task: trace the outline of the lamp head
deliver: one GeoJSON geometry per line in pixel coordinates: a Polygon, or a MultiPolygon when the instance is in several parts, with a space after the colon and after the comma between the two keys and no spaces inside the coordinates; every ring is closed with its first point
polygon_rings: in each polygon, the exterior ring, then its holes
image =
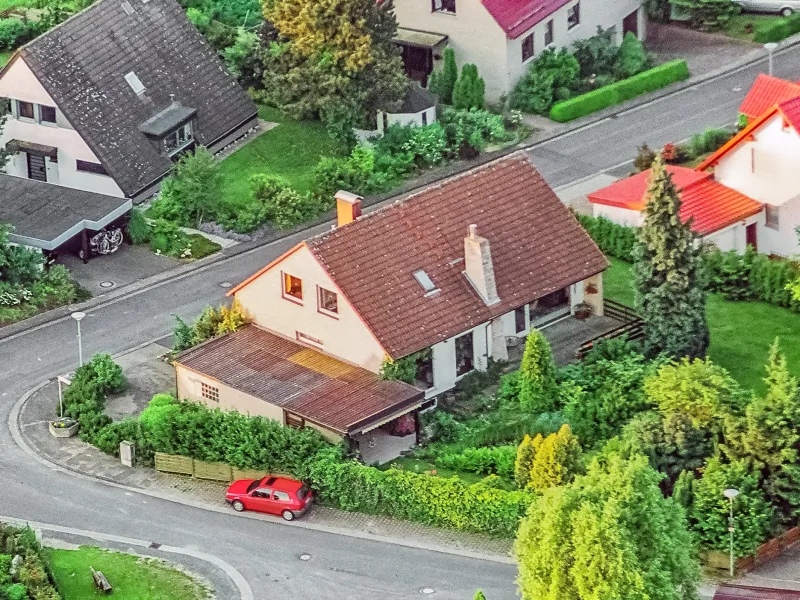
{"type": "Polygon", "coordinates": [[[739,494],[740,492],[737,490],[733,488],[727,488],[729,489],[725,489],[723,493],[725,497],[731,500],[735,499],[739,494]]]}
{"type": "Polygon", "coordinates": [[[75,321],[79,322],[87,315],[83,312],[77,311],[79,312],[74,312],[70,315],[75,321]]]}
{"type": "Polygon", "coordinates": [[[771,52],[775,50],[778,46],[778,44],[774,42],[764,43],[764,49],[765,49],[769,52],[771,52]]]}

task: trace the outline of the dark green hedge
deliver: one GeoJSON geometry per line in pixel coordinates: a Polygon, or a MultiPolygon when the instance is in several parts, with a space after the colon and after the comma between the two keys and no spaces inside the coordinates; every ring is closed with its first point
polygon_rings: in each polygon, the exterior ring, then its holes
{"type": "Polygon", "coordinates": [[[790,17],[762,24],[756,28],[756,31],[753,40],[758,43],[778,42],[783,40],[790,36],[800,32],[800,14],[793,14],[790,17]]]}
{"type": "Polygon", "coordinates": [[[0,523],[0,598],[44,600],[61,600],[61,596],[56,589],[52,574],[41,555],[41,548],[34,532],[28,527],[20,528],[0,523]],[[11,577],[9,570],[12,558],[17,555],[21,556],[24,560],[15,575],[11,577]]]}
{"type": "Polygon", "coordinates": [[[617,224],[603,217],[595,217],[576,213],[576,217],[604,254],[632,263],[633,258],[632,253],[636,238],[637,229],[617,224]]]}
{"type": "Polygon", "coordinates": [[[550,118],[555,121],[566,122],[584,116],[625,101],[648,92],[655,91],[677,81],[685,80],[690,76],[686,60],[674,60],[629,78],[582,95],[555,104],[550,111],[550,118]]]}

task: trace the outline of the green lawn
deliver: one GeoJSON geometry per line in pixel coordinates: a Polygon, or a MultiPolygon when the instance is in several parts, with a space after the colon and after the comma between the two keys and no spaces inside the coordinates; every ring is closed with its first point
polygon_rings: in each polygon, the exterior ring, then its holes
{"type": "Polygon", "coordinates": [[[261,135],[222,161],[220,168],[224,193],[233,202],[240,205],[248,204],[251,198],[249,184],[250,175],[260,173],[282,176],[296,191],[305,192],[311,188],[313,170],[322,155],[332,154],[332,143],[323,125],[318,122],[289,120],[285,118],[276,110],[262,105],[259,110],[260,117],[268,121],[279,123],[277,127],[261,135]]]}
{"type": "MultiPolygon", "coordinates": [[[[430,474],[440,477],[447,478],[455,476],[467,484],[472,484],[480,481],[486,477],[475,473],[456,471],[437,467],[432,463],[425,460],[411,457],[399,457],[386,464],[378,467],[381,470],[386,470],[393,466],[398,467],[404,470],[419,473],[431,472],[430,474]]],[[[499,484],[502,489],[512,490],[517,489],[513,483],[501,479],[499,484]]]]}
{"type": "Polygon", "coordinates": [[[727,26],[724,31],[728,36],[738,39],[752,42],[755,31],[762,24],[773,22],[784,18],[778,15],[769,15],[746,13],[742,13],[730,19],[727,26]],[[748,25],[752,26],[751,31],[747,33],[748,25]]]}
{"type": "Polygon", "coordinates": [[[112,597],[117,600],[199,600],[211,597],[207,589],[184,573],[173,569],[158,561],[121,553],[107,551],[91,547],[82,547],[77,550],[44,549],[44,556],[52,570],[58,588],[65,600],[85,600],[91,598],[107,597],[95,589],[90,571],[90,566],[103,572],[113,587],[112,597]]]}
{"type": "MultiPolygon", "coordinates": [[[[709,355],[713,361],[725,367],[743,385],[761,392],[765,387],[762,380],[769,347],[776,337],[780,338],[781,346],[794,373],[800,375],[800,315],[789,310],[758,302],[730,302],[723,299],[721,295],[715,294],[709,297],[707,312],[711,337],[709,355]]],[[[629,305],[633,304],[631,265],[617,259],[611,259],[612,265],[604,277],[604,292],[607,297],[629,305]]]]}

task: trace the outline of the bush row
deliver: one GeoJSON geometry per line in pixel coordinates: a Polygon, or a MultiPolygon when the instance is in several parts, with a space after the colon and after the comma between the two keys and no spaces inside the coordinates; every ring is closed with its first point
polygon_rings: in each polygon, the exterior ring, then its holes
{"type": "Polygon", "coordinates": [[[353,461],[345,460],[339,449],[328,449],[320,452],[311,469],[310,481],[322,502],[344,510],[383,515],[467,531],[513,536],[533,497],[529,492],[498,490],[488,483],[466,484],[456,477],[444,478],[395,469],[383,471],[353,461]]]}
{"type": "Polygon", "coordinates": [[[0,51],[10,51],[34,38],[39,32],[33,22],[26,22],[16,18],[0,18],[0,51]]]}
{"type": "Polygon", "coordinates": [[[489,475],[494,474],[509,480],[513,478],[516,449],[516,445],[504,445],[500,446],[472,448],[466,448],[459,452],[446,453],[436,458],[436,465],[441,468],[445,468],[459,471],[475,473],[481,475],[489,475]]]}
{"type": "MultiPolygon", "coordinates": [[[[749,249],[743,254],[739,254],[734,251],[725,252],[710,247],[704,257],[704,263],[709,291],[722,293],[726,299],[735,301],[748,300],[759,301],[800,312],[800,302],[792,298],[792,293],[786,287],[800,276],[800,264],[792,260],[774,259],[749,249]]],[[[632,263],[632,254],[636,236],[636,228],[619,225],[605,218],[585,215],[576,215],[579,221],[595,242],[605,254],[632,263]]]]}
{"type": "Polygon", "coordinates": [[[554,105],[550,112],[550,119],[560,122],[567,122],[628,100],[640,95],[663,88],[672,83],[687,79],[689,75],[688,67],[685,60],[674,60],[629,78],[571,99],[560,102],[554,105]]]}
{"type": "Polygon", "coordinates": [[[41,548],[33,531],[29,528],[19,528],[0,523],[0,598],[11,600],[62,600],[54,585],[52,574],[41,556],[41,548]],[[23,560],[21,565],[12,573],[11,564],[14,556],[21,556],[23,560]]]}
{"type": "Polygon", "coordinates": [[[800,14],[794,14],[786,18],[764,23],[757,27],[753,40],[757,43],[779,42],[797,33],[800,33],[800,14]]]}

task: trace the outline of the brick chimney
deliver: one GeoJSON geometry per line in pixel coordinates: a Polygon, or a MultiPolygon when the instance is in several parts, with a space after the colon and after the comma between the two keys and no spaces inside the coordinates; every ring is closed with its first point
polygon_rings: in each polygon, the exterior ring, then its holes
{"type": "Polygon", "coordinates": [[[335,194],[337,213],[337,226],[341,227],[355,220],[361,215],[362,201],[362,197],[344,190],[340,190],[335,194]]]}
{"type": "Polygon", "coordinates": [[[477,231],[477,225],[471,223],[468,235],[464,241],[465,265],[464,273],[478,293],[487,305],[492,305],[500,302],[497,290],[489,241],[485,238],[478,236],[477,231]]]}

